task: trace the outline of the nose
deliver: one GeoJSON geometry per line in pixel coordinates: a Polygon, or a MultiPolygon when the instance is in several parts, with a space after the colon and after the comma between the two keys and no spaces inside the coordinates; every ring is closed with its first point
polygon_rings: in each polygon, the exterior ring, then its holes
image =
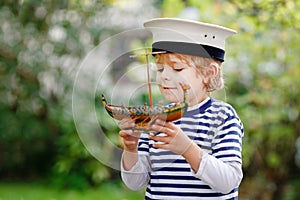
{"type": "Polygon", "coordinates": [[[161,76],[163,80],[170,80],[171,74],[171,68],[167,66],[165,66],[163,72],[162,70],[161,76]]]}

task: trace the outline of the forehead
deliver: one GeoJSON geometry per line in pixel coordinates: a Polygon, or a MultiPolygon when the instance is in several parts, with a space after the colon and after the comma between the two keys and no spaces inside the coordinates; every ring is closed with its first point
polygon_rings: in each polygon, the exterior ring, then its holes
{"type": "Polygon", "coordinates": [[[172,53],[164,53],[162,54],[157,54],[155,57],[155,62],[158,64],[169,64],[182,63],[187,64],[192,62],[191,57],[192,56],[187,55],[172,53]]]}

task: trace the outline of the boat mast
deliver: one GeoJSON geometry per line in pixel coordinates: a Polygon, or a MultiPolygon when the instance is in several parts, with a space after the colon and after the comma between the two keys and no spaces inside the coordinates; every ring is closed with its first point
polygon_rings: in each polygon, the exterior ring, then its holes
{"type": "Polygon", "coordinates": [[[139,56],[145,56],[146,60],[147,70],[147,81],[149,96],[149,101],[150,107],[153,107],[153,103],[152,92],[151,86],[150,69],[148,56],[151,55],[155,54],[166,53],[166,51],[150,52],[147,51],[147,47],[145,50],[145,54],[137,54],[129,56],[131,57],[131,58],[139,56]]]}
{"type": "Polygon", "coordinates": [[[150,106],[152,109],[153,105],[152,91],[151,87],[150,72],[149,62],[148,57],[149,54],[146,47],[146,55],[145,53],[147,68],[147,80],[149,95],[149,100],[150,106]]]}

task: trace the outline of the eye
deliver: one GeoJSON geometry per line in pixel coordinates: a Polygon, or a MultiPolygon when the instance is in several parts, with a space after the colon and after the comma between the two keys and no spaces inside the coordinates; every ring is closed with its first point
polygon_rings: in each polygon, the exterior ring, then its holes
{"type": "Polygon", "coordinates": [[[159,72],[163,72],[164,68],[165,67],[161,64],[156,64],[156,71],[159,72]]]}
{"type": "Polygon", "coordinates": [[[164,68],[158,68],[157,71],[159,72],[163,72],[164,68]]]}
{"type": "Polygon", "coordinates": [[[182,68],[177,68],[179,69],[173,69],[177,72],[180,72],[184,69],[182,68]]]}

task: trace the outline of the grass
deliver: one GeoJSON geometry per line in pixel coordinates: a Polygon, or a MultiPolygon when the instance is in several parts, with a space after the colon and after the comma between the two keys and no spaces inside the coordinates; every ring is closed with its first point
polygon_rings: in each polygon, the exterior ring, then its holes
{"type": "Polygon", "coordinates": [[[121,184],[109,183],[104,183],[101,187],[84,190],[82,191],[66,189],[59,189],[40,184],[34,183],[0,183],[0,200],[95,200],[139,200],[144,198],[144,191],[131,191],[121,184]]]}

